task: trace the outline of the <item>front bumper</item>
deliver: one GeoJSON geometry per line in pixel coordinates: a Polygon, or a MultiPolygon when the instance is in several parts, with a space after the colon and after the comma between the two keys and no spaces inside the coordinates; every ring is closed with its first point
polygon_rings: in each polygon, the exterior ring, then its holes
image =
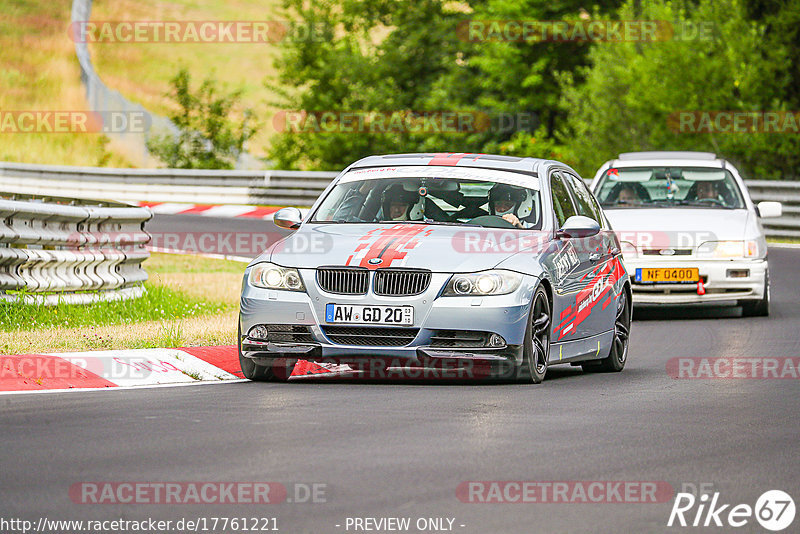
{"type": "Polygon", "coordinates": [[[761,300],[764,296],[765,281],[768,268],[766,259],[747,260],[703,259],[688,258],[677,260],[639,258],[633,259],[624,259],[625,267],[631,276],[633,299],[634,304],[638,306],[650,306],[696,304],[717,304],[734,303],[741,300],[761,300]],[[699,273],[704,286],[705,294],[698,294],[698,284],[643,284],[635,281],[636,268],[688,268],[695,267],[699,269],[699,273]],[[748,271],[748,275],[743,277],[733,277],[731,271],[748,271]]]}
{"type": "Polygon", "coordinates": [[[420,295],[408,297],[383,297],[372,294],[353,296],[324,293],[315,285],[313,270],[301,271],[307,292],[276,291],[257,288],[245,283],[242,290],[240,318],[242,355],[262,364],[281,358],[331,361],[339,363],[354,363],[366,360],[383,362],[388,366],[434,366],[447,362],[480,362],[518,365],[522,360],[522,348],[527,322],[531,297],[538,281],[535,277],[526,276],[518,289],[511,294],[479,297],[442,297],[438,294],[451,275],[434,272],[429,288],[420,295]],[[326,332],[325,307],[327,303],[370,305],[410,305],[414,306],[413,339],[402,346],[378,346],[342,344],[333,340],[326,332]],[[432,346],[432,336],[442,330],[472,331],[498,334],[506,341],[502,347],[452,347],[432,346]],[[303,343],[283,343],[263,342],[248,337],[251,328],[259,324],[303,326],[308,332],[303,343]]]}

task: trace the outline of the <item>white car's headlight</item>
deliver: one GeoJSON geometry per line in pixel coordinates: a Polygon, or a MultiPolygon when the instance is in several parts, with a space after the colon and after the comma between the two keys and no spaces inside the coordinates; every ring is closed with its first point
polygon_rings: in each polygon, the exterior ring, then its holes
{"type": "Polygon", "coordinates": [[[306,291],[299,273],[296,269],[283,267],[269,263],[261,263],[254,266],[250,271],[249,278],[249,282],[252,286],[270,289],[276,289],[294,291],[306,291]]]}
{"type": "Polygon", "coordinates": [[[757,258],[759,254],[759,249],[757,241],[753,240],[745,241],[712,241],[703,243],[698,249],[698,256],[718,258],[757,258]]]}
{"type": "Polygon", "coordinates": [[[510,293],[516,290],[519,286],[522,280],[522,275],[514,272],[501,270],[491,270],[482,272],[466,274],[456,274],[451,277],[444,290],[443,296],[470,296],[501,295],[510,293]]]}

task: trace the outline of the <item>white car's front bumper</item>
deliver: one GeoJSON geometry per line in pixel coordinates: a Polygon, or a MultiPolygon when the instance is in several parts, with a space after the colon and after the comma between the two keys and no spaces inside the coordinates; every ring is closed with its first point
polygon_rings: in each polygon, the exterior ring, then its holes
{"type": "Polygon", "coordinates": [[[766,259],[747,260],[743,259],[728,260],[724,259],[699,259],[692,257],[666,260],[660,257],[655,259],[638,257],[624,260],[625,266],[631,277],[633,298],[634,305],[645,306],[715,303],[719,304],[742,300],[761,300],[764,296],[767,267],[766,259]],[[699,294],[697,283],[685,284],[641,283],[635,281],[637,268],[689,268],[694,267],[699,269],[700,278],[703,282],[704,294],[699,294]],[[747,271],[747,276],[732,276],[732,271],[747,271]]]}

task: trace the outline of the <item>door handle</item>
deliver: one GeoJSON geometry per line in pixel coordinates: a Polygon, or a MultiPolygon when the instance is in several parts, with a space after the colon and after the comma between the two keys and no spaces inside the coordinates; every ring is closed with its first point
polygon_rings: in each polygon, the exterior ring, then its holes
{"type": "Polygon", "coordinates": [[[589,254],[589,259],[591,262],[595,262],[599,260],[601,258],[601,254],[596,252],[589,254]]]}

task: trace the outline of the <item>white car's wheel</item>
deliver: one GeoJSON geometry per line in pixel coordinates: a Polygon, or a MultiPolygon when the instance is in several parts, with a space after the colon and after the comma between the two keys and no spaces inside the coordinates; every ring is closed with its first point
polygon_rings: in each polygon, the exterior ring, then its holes
{"type": "Polygon", "coordinates": [[[761,316],[769,316],[770,293],[768,271],[765,275],[764,290],[764,296],[761,300],[753,301],[744,301],[741,303],[742,309],[742,316],[746,317],[761,316]]]}

